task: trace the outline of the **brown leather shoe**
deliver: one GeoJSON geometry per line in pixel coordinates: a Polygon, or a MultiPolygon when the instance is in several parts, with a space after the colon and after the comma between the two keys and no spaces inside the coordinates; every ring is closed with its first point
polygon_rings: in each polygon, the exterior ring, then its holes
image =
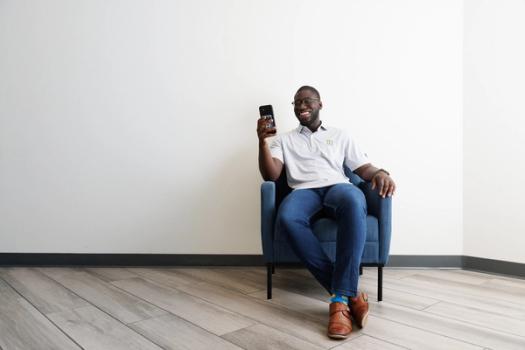
{"type": "Polygon", "coordinates": [[[369,313],[368,295],[366,293],[360,292],[357,297],[350,298],[351,308],[352,315],[357,325],[362,328],[366,325],[369,313]]]}
{"type": "Polygon", "coordinates": [[[351,314],[348,306],[343,303],[338,302],[334,302],[330,304],[329,313],[330,315],[328,327],[328,337],[336,339],[343,339],[347,338],[350,334],[352,330],[351,314]]]}

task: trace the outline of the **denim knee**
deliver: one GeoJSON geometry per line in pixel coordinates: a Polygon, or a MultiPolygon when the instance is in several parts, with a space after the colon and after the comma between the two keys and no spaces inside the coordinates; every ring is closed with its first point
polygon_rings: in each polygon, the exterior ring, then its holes
{"type": "Polygon", "coordinates": [[[277,225],[288,233],[288,235],[292,235],[297,230],[293,229],[299,226],[309,225],[309,218],[304,215],[299,215],[292,210],[282,210],[279,214],[277,220],[277,225]]]}
{"type": "Polygon", "coordinates": [[[366,203],[366,199],[363,192],[361,190],[357,190],[350,193],[346,196],[344,198],[344,202],[343,200],[342,206],[348,208],[358,208],[362,209],[365,214],[367,209],[366,203]]]}
{"type": "Polygon", "coordinates": [[[327,195],[325,198],[325,206],[329,207],[333,209],[342,210],[353,210],[359,208],[362,212],[366,214],[367,210],[366,199],[364,193],[358,188],[353,185],[349,184],[342,184],[338,185],[335,185],[327,195]]]}

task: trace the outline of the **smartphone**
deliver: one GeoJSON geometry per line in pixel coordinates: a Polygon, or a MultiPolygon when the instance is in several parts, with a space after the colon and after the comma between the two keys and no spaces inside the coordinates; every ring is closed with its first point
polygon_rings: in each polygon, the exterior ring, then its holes
{"type": "Polygon", "coordinates": [[[270,122],[269,127],[270,128],[274,128],[276,127],[273,109],[272,105],[264,105],[259,107],[260,118],[266,119],[270,122]]]}

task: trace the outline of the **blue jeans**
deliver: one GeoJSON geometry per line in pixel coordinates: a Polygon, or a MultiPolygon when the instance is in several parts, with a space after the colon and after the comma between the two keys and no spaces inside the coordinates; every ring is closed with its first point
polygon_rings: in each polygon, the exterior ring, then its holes
{"type": "Polygon", "coordinates": [[[286,196],[280,206],[278,216],[279,224],[286,234],[292,249],[314,276],[329,293],[339,293],[346,296],[353,297],[357,295],[360,263],[364,248],[366,237],[366,202],[363,192],[349,182],[321,188],[295,190],[286,196]],[[311,218],[322,209],[324,209],[327,213],[335,218],[338,225],[335,262],[331,261],[322,248],[321,244],[311,229],[311,218]]]}

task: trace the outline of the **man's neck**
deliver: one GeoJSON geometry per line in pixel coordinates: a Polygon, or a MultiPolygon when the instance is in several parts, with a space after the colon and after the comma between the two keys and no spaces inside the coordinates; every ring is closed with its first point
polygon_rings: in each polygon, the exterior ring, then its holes
{"type": "Polygon", "coordinates": [[[313,133],[317,131],[320,127],[322,123],[319,119],[315,126],[307,126],[312,132],[313,133]]]}

